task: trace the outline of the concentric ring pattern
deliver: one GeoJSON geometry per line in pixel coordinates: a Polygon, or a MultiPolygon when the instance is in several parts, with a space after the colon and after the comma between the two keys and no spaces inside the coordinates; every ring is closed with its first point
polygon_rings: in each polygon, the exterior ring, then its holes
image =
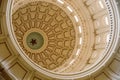
{"type": "MultiPolygon", "coordinates": [[[[36,2],[31,2],[19,8],[12,16],[12,21],[15,34],[20,46],[28,57],[37,64],[47,69],[52,70],[58,67],[64,63],[70,57],[75,46],[75,30],[71,20],[63,10],[57,6],[51,3],[46,2],[42,1],[34,1],[36,2]],[[27,38],[31,33],[38,33],[42,35],[44,40],[43,46],[38,49],[33,49],[28,46],[26,42],[27,38]]],[[[27,42],[32,44],[30,45],[33,46],[38,43],[37,42],[36,39],[40,38],[39,37],[35,39],[34,38],[34,37],[29,39],[32,39],[27,42]]]]}

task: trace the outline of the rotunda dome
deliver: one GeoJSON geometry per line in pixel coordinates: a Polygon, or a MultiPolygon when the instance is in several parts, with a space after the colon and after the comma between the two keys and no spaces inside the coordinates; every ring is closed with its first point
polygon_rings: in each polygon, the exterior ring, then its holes
{"type": "MultiPolygon", "coordinates": [[[[5,63],[3,58],[3,63],[3,65],[8,62],[7,67],[8,73],[17,79],[20,78],[20,80],[25,79],[31,80],[33,77],[33,80],[38,80],[39,75],[44,80],[48,79],[49,80],[80,80],[88,79],[88,78],[94,75],[94,76],[106,66],[108,66],[118,47],[119,37],[119,30],[118,23],[116,15],[118,16],[118,11],[115,5],[115,1],[109,0],[8,0],[6,9],[6,13],[5,20],[2,21],[5,21],[4,25],[6,25],[4,34],[8,36],[8,37],[4,45],[8,44],[13,47],[10,47],[11,51],[1,43],[0,44],[0,48],[7,50],[5,55],[1,56],[9,59],[5,61],[5,63]],[[9,51],[13,57],[6,56],[9,51]],[[17,71],[22,72],[16,75],[17,71]],[[18,70],[15,72],[16,67],[18,70]],[[29,75],[32,78],[28,78],[29,75]],[[12,49],[14,51],[11,53],[12,49]]],[[[97,80],[96,78],[92,80],[97,80]]],[[[0,60],[2,61],[1,57],[0,60]]],[[[105,77],[106,80],[108,79],[105,77]]],[[[100,78],[97,79],[100,80],[100,78]]]]}

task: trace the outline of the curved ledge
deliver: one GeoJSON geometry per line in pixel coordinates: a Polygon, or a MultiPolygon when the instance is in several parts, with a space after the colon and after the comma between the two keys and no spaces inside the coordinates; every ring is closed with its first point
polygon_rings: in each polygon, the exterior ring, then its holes
{"type": "Polygon", "coordinates": [[[117,47],[118,49],[119,37],[120,34],[119,29],[120,31],[119,25],[119,21],[118,17],[119,15],[117,7],[115,1],[111,0],[106,0],[106,4],[109,6],[107,6],[110,11],[109,14],[110,12],[110,20],[112,20],[111,23],[111,41],[108,42],[110,42],[108,46],[106,48],[108,49],[104,52],[107,54],[104,54],[103,59],[102,57],[101,61],[95,62],[97,63],[92,66],[92,67],[85,71],[73,73],[66,73],[68,74],[63,73],[65,74],[61,73],[53,72],[46,69],[44,69],[38,66],[31,61],[27,58],[26,58],[24,54],[21,54],[25,52],[19,47],[21,46],[17,45],[18,43],[16,39],[15,41],[15,36],[13,32],[12,32],[13,30],[11,26],[12,26],[11,21],[10,23],[11,19],[11,17],[12,13],[11,15],[12,4],[12,0],[8,0],[7,8],[6,13],[6,18],[7,22],[8,32],[10,36],[10,38],[13,44],[20,54],[24,59],[27,63],[41,73],[43,73],[43,74],[54,78],[65,79],[71,79],[82,78],[93,74],[94,73],[95,73],[107,64],[108,60],[113,56],[116,51],[117,47]]]}

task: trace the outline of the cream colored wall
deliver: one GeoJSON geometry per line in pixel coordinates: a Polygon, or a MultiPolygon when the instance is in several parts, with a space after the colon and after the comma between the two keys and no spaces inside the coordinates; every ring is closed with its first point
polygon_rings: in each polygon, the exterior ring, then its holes
{"type": "MultiPolygon", "coordinates": [[[[82,33],[83,32],[84,33],[83,36],[84,36],[83,39],[83,43],[86,43],[79,46],[84,47],[81,49],[80,56],[79,54],[78,58],[73,64],[63,71],[61,72],[73,72],[82,70],[86,70],[87,69],[91,66],[98,60],[101,58],[99,57],[104,55],[104,51],[109,39],[108,37],[108,41],[107,38],[108,36],[109,38],[110,29],[110,25],[109,18],[108,14],[107,7],[104,0],[75,0],[77,1],[71,0],[67,0],[65,1],[69,3],[69,4],[73,6],[73,7],[76,11],[81,19],[81,21],[83,24],[81,25],[83,29],[82,33]],[[100,5],[101,4],[103,5],[100,5]]],[[[82,34],[79,35],[82,36],[82,34]]]]}
{"type": "MultiPolygon", "coordinates": [[[[12,45],[9,39],[9,36],[5,28],[6,28],[5,17],[5,7],[2,7],[0,15],[1,19],[1,25],[0,32],[2,31],[2,33],[0,33],[0,64],[1,64],[3,68],[4,66],[5,71],[10,75],[13,80],[56,80],[58,79],[53,79],[41,74],[35,70],[23,60],[23,59],[18,53],[15,49],[13,45],[13,43],[12,45]]],[[[103,66],[103,67],[99,72],[89,76],[84,79],[89,80],[119,80],[120,78],[120,48],[118,48],[118,49],[115,53],[115,54],[110,61],[110,63],[106,65],[108,66],[103,66]]],[[[101,23],[98,27],[94,27],[97,31],[97,32],[96,36],[100,36],[102,33],[102,31],[106,33],[107,33],[109,25],[105,25],[104,20],[101,20],[105,18],[103,17],[101,19],[100,15],[102,16],[106,16],[106,11],[105,13],[104,9],[101,9],[99,17],[97,13],[100,11],[96,12],[92,11],[91,14],[93,14],[94,22],[95,24],[97,20],[103,21],[102,23],[101,21],[103,27],[100,27],[101,23]],[[104,31],[100,29],[104,29],[106,31],[104,31]],[[93,12],[95,13],[92,13],[93,12]]],[[[92,7],[91,3],[97,3],[95,2],[99,0],[84,0],[86,4],[89,8],[96,8],[98,7],[92,7]]],[[[95,58],[93,57],[92,56],[89,62],[91,64],[97,59],[97,55],[95,58]]],[[[7,2],[6,1],[8,0],[3,0],[2,5],[3,6],[5,6],[7,2]]],[[[97,40],[96,42],[96,46],[100,44],[97,40]]],[[[93,56],[100,53],[96,52],[98,53],[94,52],[97,53],[94,55],[93,53],[93,56]]],[[[76,79],[79,80],[84,80],[82,79],[76,79]]],[[[97,46],[96,49],[98,49],[97,46]]],[[[97,4],[96,6],[98,6],[97,4]]],[[[100,9],[96,9],[98,10],[100,9]]],[[[100,47],[102,47],[101,45],[100,47]]],[[[106,34],[105,35],[106,37],[106,34]]]]}

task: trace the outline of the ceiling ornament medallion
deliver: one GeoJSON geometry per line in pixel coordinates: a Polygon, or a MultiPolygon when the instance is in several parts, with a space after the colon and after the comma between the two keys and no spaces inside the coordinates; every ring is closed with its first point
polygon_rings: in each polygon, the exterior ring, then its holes
{"type": "Polygon", "coordinates": [[[41,30],[36,28],[31,28],[30,30],[26,31],[23,37],[23,41],[22,39],[23,42],[22,47],[23,45],[26,50],[31,52],[32,53],[37,53],[41,52],[47,47],[48,43],[48,38],[46,34],[44,34],[46,33],[41,30]]]}
{"type": "Polygon", "coordinates": [[[65,63],[66,60],[69,59],[75,46],[76,36],[75,30],[71,20],[68,16],[62,9],[55,5],[54,4],[42,1],[37,1],[35,2],[31,2],[19,8],[12,16],[12,21],[15,34],[20,46],[24,51],[27,56],[34,62],[39,65],[47,69],[52,70],[58,67],[64,63],[65,63]]]}
{"type": "Polygon", "coordinates": [[[26,42],[28,46],[32,49],[37,49],[41,48],[44,43],[44,40],[42,35],[36,32],[34,32],[30,33],[27,37],[26,42]]]}
{"type": "Polygon", "coordinates": [[[44,39],[43,39],[42,35],[36,32],[34,32],[30,33],[27,37],[26,42],[28,46],[32,49],[40,49],[38,48],[42,47],[43,43],[44,43],[44,39]]]}

